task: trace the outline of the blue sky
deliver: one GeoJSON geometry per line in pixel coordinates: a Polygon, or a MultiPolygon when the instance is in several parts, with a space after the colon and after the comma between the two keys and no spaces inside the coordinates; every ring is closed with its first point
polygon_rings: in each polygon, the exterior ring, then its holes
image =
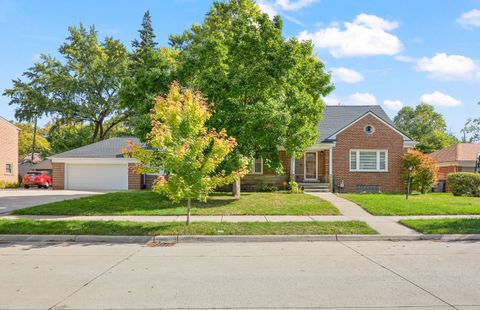
{"type": "MultiPolygon", "coordinates": [[[[458,135],[467,118],[480,116],[480,107],[476,104],[480,99],[480,0],[388,0],[371,0],[367,1],[351,0],[260,0],[259,4],[265,13],[281,15],[284,20],[284,36],[314,40],[317,56],[325,62],[327,70],[333,73],[336,89],[325,101],[329,104],[381,104],[392,118],[401,106],[415,106],[423,100],[435,106],[436,110],[443,114],[451,131],[458,135]]],[[[74,1],[48,0],[38,1],[0,0],[0,90],[11,87],[11,80],[17,77],[37,60],[39,53],[57,55],[57,49],[67,36],[67,27],[81,22],[87,25],[95,24],[101,36],[112,36],[121,40],[129,47],[131,42],[136,36],[144,11],[150,9],[158,42],[163,45],[167,43],[169,34],[180,33],[194,23],[200,23],[211,5],[211,1],[201,0],[127,0],[78,0],[74,1]]],[[[8,105],[8,98],[0,97],[0,115],[10,119],[14,118],[14,107],[8,105]]]]}

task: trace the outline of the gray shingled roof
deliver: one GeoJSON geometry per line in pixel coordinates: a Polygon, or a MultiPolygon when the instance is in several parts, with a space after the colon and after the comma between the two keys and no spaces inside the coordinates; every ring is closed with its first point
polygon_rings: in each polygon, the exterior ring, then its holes
{"type": "Polygon", "coordinates": [[[318,129],[320,134],[319,137],[319,143],[328,142],[327,138],[334,134],[363,115],[369,112],[373,113],[384,121],[393,126],[395,125],[385,112],[381,106],[377,105],[363,105],[357,106],[339,105],[337,106],[325,106],[324,112],[322,120],[319,124],[318,129]]]}
{"type": "Polygon", "coordinates": [[[112,138],[98,142],[65,152],[49,156],[49,158],[121,158],[124,156],[122,150],[127,144],[130,139],[137,144],[141,144],[139,138],[129,137],[118,137],[116,138],[112,138]]]}

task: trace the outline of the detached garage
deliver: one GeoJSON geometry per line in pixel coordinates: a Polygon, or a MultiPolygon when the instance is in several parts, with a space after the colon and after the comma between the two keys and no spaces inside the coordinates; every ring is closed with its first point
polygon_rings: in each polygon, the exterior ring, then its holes
{"type": "Polygon", "coordinates": [[[134,168],[135,168],[136,160],[132,158],[125,158],[121,150],[127,146],[129,139],[139,144],[139,140],[135,138],[113,138],[95,143],[62,153],[51,156],[53,171],[53,189],[86,190],[117,190],[138,189],[142,188],[142,176],[135,173],[134,168]]]}

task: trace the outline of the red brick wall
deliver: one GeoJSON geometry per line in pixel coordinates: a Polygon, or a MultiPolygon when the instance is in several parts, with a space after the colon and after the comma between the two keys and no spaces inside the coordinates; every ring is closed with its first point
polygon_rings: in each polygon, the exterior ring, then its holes
{"type": "Polygon", "coordinates": [[[438,180],[446,180],[449,173],[460,172],[462,171],[461,167],[453,166],[446,166],[442,167],[439,167],[438,176],[438,180]]]}
{"type": "Polygon", "coordinates": [[[132,163],[128,163],[128,189],[131,190],[137,190],[141,189],[142,181],[142,175],[136,173],[136,164],[132,163]]]}
{"type": "Polygon", "coordinates": [[[5,182],[18,182],[18,130],[10,123],[4,119],[0,118],[0,188],[3,188],[5,182]],[[12,164],[12,173],[6,173],[6,164],[12,164]]]}
{"type": "Polygon", "coordinates": [[[52,163],[52,170],[53,168],[52,177],[52,188],[55,190],[61,190],[65,189],[65,163],[52,163]]]}
{"type": "Polygon", "coordinates": [[[401,157],[404,153],[403,142],[402,136],[373,116],[367,115],[362,119],[337,135],[337,140],[336,145],[333,150],[333,174],[337,185],[343,179],[345,183],[344,191],[349,192],[355,192],[358,185],[379,185],[382,192],[400,192],[404,191],[404,182],[401,168],[402,166],[401,157]],[[388,150],[388,172],[349,172],[349,153],[350,149],[383,149],[388,150]],[[375,128],[375,132],[369,135],[364,132],[364,126],[371,125],[375,128]]]}

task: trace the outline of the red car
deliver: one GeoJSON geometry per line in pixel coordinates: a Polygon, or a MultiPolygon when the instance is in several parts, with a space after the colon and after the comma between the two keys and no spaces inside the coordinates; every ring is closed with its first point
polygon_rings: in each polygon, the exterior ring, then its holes
{"type": "Polygon", "coordinates": [[[43,188],[48,188],[51,186],[52,182],[52,177],[46,174],[45,172],[41,171],[29,171],[25,176],[24,174],[22,181],[24,188],[28,188],[27,189],[31,186],[37,186],[40,188],[45,187],[43,188]]]}

